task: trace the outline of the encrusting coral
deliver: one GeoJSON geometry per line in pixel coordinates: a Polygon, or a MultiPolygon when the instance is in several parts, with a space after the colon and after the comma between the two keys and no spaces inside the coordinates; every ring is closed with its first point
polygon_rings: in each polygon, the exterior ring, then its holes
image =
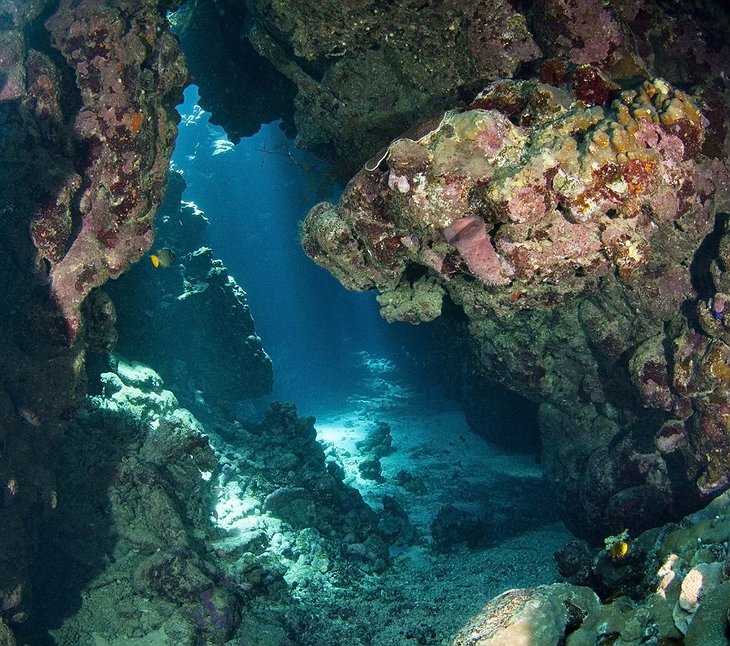
{"type": "Polygon", "coordinates": [[[342,262],[343,249],[359,242],[361,267],[348,263],[351,284],[388,290],[399,283],[406,266],[416,264],[438,272],[446,282],[459,273],[460,258],[452,249],[460,250],[467,268],[488,284],[496,282],[531,288],[531,295],[516,307],[536,307],[560,294],[573,295],[578,287],[590,283],[615,268],[626,282],[655,255],[648,242],[666,222],[691,219],[697,232],[706,233],[715,213],[711,203],[695,206],[691,196],[714,192],[714,186],[697,187],[695,173],[711,178],[725,171],[719,165],[694,163],[705,134],[698,109],[688,95],[659,79],[621,93],[611,106],[587,106],[559,88],[531,82],[501,82],[482,92],[465,112],[447,113],[436,128],[417,139],[403,138],[391,143],[378,168],[367,166],[348,185],[339,207],[317,206],[304,224],[303,244],[312,257],[326,267],[342,262]],[[489,252],[466,251],[462,238],[469,231],[469,239],[480,232],[479,222],[484,222],[504,267],[497,266],[489,252]],[[515,102],[520,106],[507,115],[499,110],[515,102]],[[328,217],[328,227],[319,227],[319,218],[328,217]],[[538,286],[550,279],[550,287],[541,291],[538,286]]]}
{"type": "MultiPolygon", "coordinates": [[[[687,646],[718,646],[725,643],[729,625],[730,585],[727,568],[730,497],[725,493],[710,503],[705,509],[683,519],[680,525],[669,525],[649,530],[633,539],[630,552],[620,559],[615,559],[604,550],[599,551],[578,582],[572,575],[571,582],[508,591],[489,602],[459,633],[453,642],[453,646],[469,644],[492,645],[511,644],[589,646],[604,643],[626,646],[645,644],[683,644],[687,646]]],[[[622,537],[615,536],[607,538],[607,543],[622,537]]]]}

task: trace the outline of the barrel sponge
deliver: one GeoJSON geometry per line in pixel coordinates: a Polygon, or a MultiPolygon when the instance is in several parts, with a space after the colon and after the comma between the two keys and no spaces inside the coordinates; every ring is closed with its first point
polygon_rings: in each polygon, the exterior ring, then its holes
{"type": "Polygon", "coordinates": [[[717,646],[727,644],[727,633],[730,620],[730,582],[726,582],[709,592],[699,606],[688,629],[684,642],[685,646],[717,646]]]}
{"type": "Polygon", "coordinates": [[[493,247],[484,222],[480,217],[471,215],[457,219],[444,229],[444,235],[447,241],[457,249],[469,268],[470,272],[484,283],[490,285],[506,284],[510,282],[508,277],[504,275],[499,256],[493,247]]]}

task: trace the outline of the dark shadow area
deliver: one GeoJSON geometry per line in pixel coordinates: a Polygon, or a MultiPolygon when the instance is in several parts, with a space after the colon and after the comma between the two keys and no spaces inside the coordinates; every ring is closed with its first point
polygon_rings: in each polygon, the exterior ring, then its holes
{"type": "Polygon", "coordinates": [[[538,478],[521,478],[503,474],[488,491],[471,489],[465,479],[459,502],[442,506],[431,524],[431,532],[436,552],[450,552],[462,545],[472,550],[498,546],[521,534],[558,521],[559,513],[556,503],[542,480],[538,478]]]}
{"type": "MultiPolygon", "coordinates": [[[[693,287],[696,291],[700,300],[707,300],[714,295],[715,289],[711,272],[711,268],[714,263],[718,263],[721,272],[729,270],[724,265],[719,254],[721,239],[730,231],[730,214],[720,213],[716,215],[713,231],[703,239],[692,260],[690,267],[690,274],[693,287]]],[[[697,317],[693,314],[691,320],[697,317]]]]}
{"type": "Polygon", "coordinates": [[[258,55],[246,37],[246,3],[201,1],[188,3],[171,17],[172,28],[179,38],[186,57],[187,64],[194,81],[200,89],[200,105],[214,115],[212,123],[223,127],[232,143],[238,143],[241,139],[255,134],[262,125],[281,119],[283,129],[292,137],[295,132],[292,107],[296,90],[294,84],[276,70],[270,62],[258,55]],[[231,96],[237,99],[231,102],[231,96]]]}
{"type": "Polygon", "coordinates": [[[476,347],[467,330],[467,321],[462,310],[447,297],[444,302],[443,315],[428,328],[431,339],[429,345],[430,352],[425,356],[432,373],[437,375],[444,395],[458,402],[464,411],[466,420],[471,430],[503,450],[514,453],[533,454],[538,459],[541,452],[538,412],[539,403],[531,401],[505,388],[489,375],[479,360],[476,347]]]}
{"type": "Polygon", "coordinates": [[[57,642],[50,636],[49,631],[60,627],[64,619],[78,612],[81,606],[81,594],[87,587],[115,558],[114,549],[117,539],[110,507],[109,488],[120,476],[120,463],[125,456],[138,451],[144,439],[145,430],[141,427],[129,424],[121,416],[98,414],[88,421],[97,431],[89,435],[87,426],[72,425],[57,451],[53,470],[60,475],[57,492],[58,505],[54,512],[43,521],[40,530],[43,540],[39,547],[32,576],[34,591],[34,624],[17,628],[19,636],[35,646],[51,646],[57,642]]]}
{"type": "Polygon", "coordinates": [[[30,235],[43,236],[43,224],[36,221],[74,173],[69,158],[63,154],[66,132],[62,125],[35,113],[32,100],[0,102],[0,192],[4,233],[0,240],[0,417],[0,554],[2,617],[14,623],[13,618],[23,619],[29,613],[32,595],[27,582],[28,572],[36,570],[34,560],[45,539],[39,525],[51,509],[54,480],[49,462],[64,430],[75,414],[83,396],[83,382],[79,379],[78,364],[81,348],[68,348],[65,324],[52,297],[46,264],[40,260],[30,235]]]}

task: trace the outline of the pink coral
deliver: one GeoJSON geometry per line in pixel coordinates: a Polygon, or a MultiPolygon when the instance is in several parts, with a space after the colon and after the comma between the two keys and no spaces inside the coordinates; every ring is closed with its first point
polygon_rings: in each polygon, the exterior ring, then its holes
{"type": "Polygon", "coordinates": [[[458,250],[472,274],[488,285],[502,285],[511,282],[503,273],[499,256],[493,247],[489,236],[486,231],[485,222],[477,216],[467,216],[456,220],[443,230],[446,240],[458,250]]]}

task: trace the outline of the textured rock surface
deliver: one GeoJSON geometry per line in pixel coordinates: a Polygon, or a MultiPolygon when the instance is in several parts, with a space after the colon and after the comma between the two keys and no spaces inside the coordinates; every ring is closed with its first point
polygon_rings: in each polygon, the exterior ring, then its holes
{"type": "Polygon", "coordinates": [[[214,559],[204,549],[204,539],[210,536],[209,516],[213,506],[213,475],[218,463],[201,424],[185,409],[180,408],[173,392],[164,389],[161,377],[148,367],[116,358],[115,371],[102,374],[102,394],[91,397],[64,439],[55,461],[59,475],[58,504],[44,528],[45,541],[40,554],[42,569],[36,580],[43,582],[36,592],[37,607],[44,609],[40,621],[52,628],[58,644],[133,643],[137,639],[153,643],[224,643],[240,621],[240,601],[217,583],[219,575],[214,559]]]}
{"type": "MultiPolygon", "coordinates": [[[[705,161],[727,159],[722,70],[727,70],[727,11],[711,2],[671,3],[543,0],[522,15],[511,3],[477,7],[471,2],[398,3],[249,1],[243,13],[240,2],[196,3],[217,10],[228,42],[236,42],[244,22],[251,45],[281,73],[271,92],[296,87],[295,119],[300,141],[352,169],[412,123],[438,112],[426,131],[437,128],[442,114],[496,76],[532,75],[527,66],[539,55],[560,57],[541,66],[541,80],[547,85],[571,84],[585,115],[615,97],[616,83],[647,72],[687,87],[704,77],[716,80],[693,98],[703,113],[702,128],[648,115],[642,143],[657,153],[658,167],[626,175],[620,148],[638,134],[629,125],[643,120],[627,102],[630,119],[605,131],[609,141],[581,139],[600,130],[601,120],[557,136],[574,140],[581,153],[591,145],[613,155],[640,212],[633,216],[607,204],[631,205],[618,175],[590,178],[590,167],[577,165],[576,183],[545,184],[545,212],[562,204],[568,223],[549,232],[564,242],[568,231],[585,231],[597,216],[608,233],[597,256],[591,245],[577,247],[580,258],[545,258],[545,275],[519,262],[519,250],[538,255],[550,240],[517,236],[513,250],[483,244],[534,225],[518,218],[540,208],[540,197],[528,186],[513,202],[484,194],[479,198],[497,208],[461,224],[449,245],[451,267],[434,268],[440,257],[422,253],[422,238],[395,236],[408,249],[403,281],[390,285],[381,298],[390,319],[426,320],[437,315],[444,292],[472,314],[470,323],[485,366],[518,391],[544,401],[541,412],[549,473],[559,487],[564,505],[575,509],[574,527],[590,532],[655,522],[656,518],[696,504],[727,485],[728,273],[730,242],[721,217],[696,250],[690,247],[708,231],[713,189],[722,169],[705,161]],[[509,303],[468,278],[470,262],[476,276],[498,283],[496,293],[524,280],[528,294],[512,289],[509,303]],[[695,157],[691,134],[704,131],[703,158],[695,157]],[[590,186],[602,189],[577,201],[590,186]],[[551,293],[561,304],[552,310],[551,293]]],[[[84,348],[67,345],[86,327],[86,341],[105,352],[113,345],[114,310],[102,293],[84,301],[94,287],[125,270],[151,244],[151,219],[163,190],[176,117],[170,108],[187,75],[162,14],[176,2],[0,0],[0,184],[5,232],[0,238],[0,422],[0,605],[3,621],[24,622],[29,607],[27,565],[41,539],[36,526],[60,501],[48,459],[83,398],[84,348]]],[[[534,84],[503,85],[479,107],[512,116],[504,132],[551,131],[538,117],[555,97],[530,94],[534,84]]],[[[229,620],[224,600],[202,590],[197,620],[203,627],[229,620]]],[[[349,260],[362,261],[353,246],[338,271],[357,288],[399,273],[396,260],[385,262],[376,276],[348,275],[349,260]]],[[[407,175],[395,174],[388,189],[402,201],[411,188],[407,175]]],[[[372,222],[376,254],[390,254],[379,220],[372,222]]],[[[234,133],[247,132],[251,124],[235,129],[243,111],[232,110],[227,126],[234,133]]],[[[185,572],[177,558],[166,562],[175,580],[185,572]]],[[[654,110],[673,112],[660,93],[654,110]]],[[[369,166],[381,177],[378,154],[369,166]]],[[[410,149],[398,146],[407,166],[410,149]]],[[[557,101],[557,122],[566,116],[557,101]]],[[[458,182],[448,197],[458,199],[458,182]]]]}
{"type": "MultiPolygon", "coordinates": [[[[394,140],[383,155],[370,161],[350,182],[337,206],[325,203],[314,207],[301,227],[304,250],[352,290],[378,289],[385,316],[415,323],[435,318],[434,303],[444,292],[463,309],[481,361],[491,376],[523,396],[543,402],[540,415],[546,472],[555,487],[573,530],[596,538],[626,526],[639,530],[688,510],[724,487],[730,444],[727,437],[728,347],[721,339],[696,332],[693,311],[713,295],[721,282],[726,217],[718,215],[728,208],[728,167],[702,145],[717,135],[692,98],[660,79],[606,94],[606,105],[589,106],[563,89],[538,82],[497,82],[479,94],[466,111],[448,113],[424,126],[418,134],[394,140]]],[[[724,330],[725,316],[712,316],[724,330]]]]}
{"type": "Polygon", "coordinates": [[[81,327],[79,306],[91,290],[125,271],[150,246],[153,236],[152,221],[165,189],[168,164],[176,132],[177,114],[172,107],[187,79],[183,59],[156,2],[69,2],[62,2],[47,23],[52,45],[61,53],[74,76],[80,104],[70,127],[77,146],[83,151],[78,177],[69,178],[60,193],[49,197],[49,204],[40,210],[30,228],[41,259],[49,262],[52,292],[67,323],[69,335],[73,340],[81,327]]]}
{"type": "MultiPolygon", "coordinates": [[[[476,89],[492,78],[514,74],[520,64],[534,59],[541,54],[528,29],[525,18],[507,2],[493,3],[488,10],[467,2],[339,2],[332,0],[293,3],[267,0],[263,2],[200,2],[190,18],[189,34],[197,21],[209,24],[211,11],[217,18],[218,28],[232,42],[244,32],[249,41],[239,45],[234,58],[226,55],[226,67],[214,66],[200,71],[239,78],[246,74],[236,62],[246,63],[250,46],[277,71],[278,82],[263,91],[273,99],[283,85],[296,91],[293,116],[300,144],[336,162],[340,166],[351,171],[396,133],[458,99],[459,91],[466,86],[476,89]]],[[[233,94],[209,87],[201,90],[203,104],[213,110],[213,118],[235,135],[246,127],[245,118],[233,105],[233,94]]],[[[283,116],[291,120],[292,106],[282,106],[283,116]]]]}
{"type": "Polygon", "coordinates": [[[214,644],[243,639],[239,622],[246,615],[248,631],[255,622],[250,613],[266,613],[280,605],[297,607],[291,596],[297,588],[332,588],[332,581],[364,577],[383,570],[390,557],[379,524],[381,519],[355,491],[329,470],[311,418],[298,418],[294,406],[274,404],[260,422],[238,423],[219,417],[207,427],[179,404],[158,373],[147,366],[114,355],[112,371],[101,374],[101,392],[90,397],[57,453],[58,488],[57,505],[42,529],[46,537],[40,557],[36,606],[44,610],[39,622],[62,645],[121,644],[214,644]]]}
{"type": "Polygon", "coordinates": [[[530,589],[510,590],[493,599],[472,622],[457,635],[452,646],[499,646],[503,644],[518,646],[550,646],[560,643],[588,613],[596,609],[600,604],[598,598],[592,590],[564,584],[556,584],[530,589]]]}
{"type": "MultiPolygon", "coordinates": [[[[175,122],[172,103],[186,77],[181,59],[156,2],[62,2],[12,0],[0,3],[0,150],[3,233],[0,244],[0,329],[0,370],[3,384],[0,388],[0,513],[0,616],[18,623],[27,619],[29,588],[27,567],[40,540],[36,525],[56,505],[55,482],[47,461],[82,400],[84,388],[84,348],[81,343],[68,347],[81,331],[80,303],[93,287],[124,270],[144,250],[154,209],[162,193],[175,122]]],[[[94,310],[103,323],[105,304],[98,298],[94,310]]]]}
{"type": "Polygon", "coordinates": [[[236,144],[243,137],[254,135],[262,124],[285,118],[285,130],[292,131],[291,116],[292,104],[296,90],[293,83],[275,69],[271,62],[259,55],[247,39],[240,36],[246,28],[246,3],[233,1],[205,1],[189,2],[172,16],[172,28],[180,38],[190,72],[199,90],[201,107],[211,113],[211,123],[223,126],[230,140],[236,144]]]}
{"type": "Polygon", "coordinates": [[[178,116],[172,107],[188,77],[174,37],[168,32],[157,3],[119,2],[70,2],[62,2],[47,23],[53,45],[61,52],[74,73],[81,103],[72,126],[73,136],[86,153],[79,179],[53,205],[41,211],[32,224],[33,239],[43,259],[50,263],[52,291],[68,324],[71,338],[75,337],[81,325],[79,306],[90,291],[124,272],[153,243],[152,221],[165,190],[168,164],[175,136],[178,116]],[[75,222],[74,232],[60,230],[58,222],[75,222]]]}
{"type": "Polygon", "coordinates": [[[342,169],[354,171],[394,136],[438,112],[468,100],[489,81],[523,74],[537,58],[556,58],[555,73],[565,62],[596,65],[618,78],[632,77],[645,70],[674,82],[686,83],[708,75],[715,79],[726,66],[728,47],[722,26],[729,18],[722,4],[700,0],[679,5],[645,0],[620,2],[545,0],[521,4],[510,2],[475,3],[464,0],[407,1],[403,2],[308,0],[293,3],[280,0],[204,0],[183,18],[186,47],[192,48],[193,65],[204,87],[201,100],[234,138],[251,128],[250,116],[239,108],[253,98],[241,100],[239,88],[250,88],[256,102],[267,106],[261,113],[272,114],[282,93],[297,92],[293,107],[278,104],[278,115],[295,122],[299,143],[336,162],[342,169]],[[246,70],[263,65],[251,56],[251,45],[278,73],[278,77],[265,67],[269,86],[256,93],[246,70]],[[204,28],[216,34],[214,52],[226,44],[226,56],[213,60],[207,40],[195,40],[195,31],[204,28]],[[215,88],[206,78],[222,79],[215,88]]]}
{"type": "Polygon", "coordinates": [[[628,538],[628,553],[622,558],[613,558],[604,550],[593,556],[589,574],[578,585],[566,583],[509,591],[492,600],[459,634],[453,646],[503,644],[564,644],[568,646],[592,646],[601,642],[628,646],[650,643],[655,644],[719,645],[727,638],[729,589],[727,564],[728,550],[726,538],[730,529],[730,499],[727,492],[699,512],[682,520],[680,525],[669,525],[648,531],[634,539],[628,538]],[[602,603],[597,597],[587,584],[601,592],[602,603]],[[686,597],[690,590],[694,602],[688,605],[686,597]]]}

